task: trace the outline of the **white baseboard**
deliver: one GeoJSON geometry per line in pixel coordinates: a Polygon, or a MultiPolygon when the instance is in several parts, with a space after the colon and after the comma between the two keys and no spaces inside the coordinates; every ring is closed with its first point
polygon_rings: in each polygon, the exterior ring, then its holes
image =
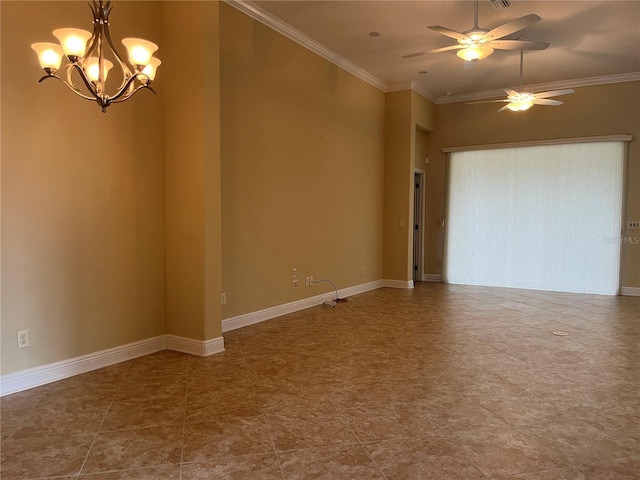
{"type": "Polygon", "coordinates": [[[167,349],[199,356],[207,356],[224,351],[224,340],[222,336],[204,341],[171,335],[162,335],[155,337],[81,356],[0,376],[0,396],[4,396],[95,370],[167,349]]]}
{"type": "Polygon", "coordinates": [[[384,282],[383,286],[389,288],[411,289],[414,288],[414,284],[413,280],[406,281],[396,280],[390,280],[388,279],[383,281],[384,282]]]}
{"type": "Polygon", "coordinates": [[[621,287],[620,291],[620,295],[627,296],[640,296],[640,287],[621,287]]]}
{"type": "MultiPolygon", "coordinates": [[[[222,320],[222,333],[245,327],[284,315],[292,313],[319,305],[328,300],[333,300],[335,297],[335,292],[331,291],[324,294],[319,295],[258,311],[240,315],[222,320]]],[[[380,280],[338,290],[338,297],[343,298],[372,290],[385,286],[384,281],[380,280]]]]}
{"type": "Polygon", "coordinates": [[[442,281],[442,275],[438,274],[427,274],[423,273],[422,276],[422,281],[430,282],[434,282],[441,283],[442,281]]]}
{"type": "Polygon", "coordinates": [[[0,396],[6,395],[60,380],[142,356],[167,349],[165,334],[148,339],[65,360],[0,376],[0,396]]]}
{"type": "Polygon", "coordinates": [[[208,356],[214,354],[223,352],[225,350],[224,345],[224,340],[222,336],[212,339],[204,341],[168,334],[166,337],[166,349],[198,356],[208,356]]]}

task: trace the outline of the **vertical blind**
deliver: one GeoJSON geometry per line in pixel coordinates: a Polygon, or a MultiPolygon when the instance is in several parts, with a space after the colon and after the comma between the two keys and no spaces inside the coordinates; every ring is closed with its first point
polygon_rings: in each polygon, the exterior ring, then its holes
{"type": "Polygon", "coordinates": [[[620,241],[625,148],[623,142],[599,142],[507,148],[450,153],[447,228],[445,251],[445,280],[450,283],[616,295],[619,288],[620,241]]]}

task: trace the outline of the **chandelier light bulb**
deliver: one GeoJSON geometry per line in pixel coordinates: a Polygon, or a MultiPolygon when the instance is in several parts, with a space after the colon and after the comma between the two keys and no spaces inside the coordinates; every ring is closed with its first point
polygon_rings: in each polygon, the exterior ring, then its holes
{"type": "Polygon", "coordinates": [[[37,54],[41,68],[46,70],[48,69],[54,72],[59,69],[62,61],[63,51],[62,47],[59,45],[51,43],[35,43],[30,46],[37,54]]]}
{"type": "Polygon", "coordinates": [[[161,65],[161,61],[156,57],[152,57],[146,67],[142,70],[142,74],[147,78],[149,82],[153,81],[155,78],[157,68],[161,65]]]}
{"type": "Polygon", "coordinates": [[[127,48],[129,60],[133,66],[138,68],[141,70],[150,63],[153,53],[158,50],[158,45],[152,42],[143,39],[130,37],[122,40],[123,45],[127,48]]]}
{"type": "Polygon", "coordinates": [[[90,81],[95,82],[101,81],[106,81],[108,74],[109,70],[113,67],[113,63],[107,60],[103,60],[103,64],[102,79],[100,78],[100,74],[99,57],[89,57],[85,62],[85,66],[84,66],[86,74],[90,81]]]}
{"type": "Polygon", "coordinates": [[[53,33],[59,41],[62,47],[64,52],[70,59],[84,56],[86,49],[88,40],[92,37],[92,33],[85,30],[73,28],[54,29],[53,33]]]}

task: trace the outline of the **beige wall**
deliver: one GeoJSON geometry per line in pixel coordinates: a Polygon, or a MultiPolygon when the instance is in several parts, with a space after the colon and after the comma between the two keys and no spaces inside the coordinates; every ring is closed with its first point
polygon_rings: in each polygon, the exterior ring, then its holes
{"type": "MultiPolygon", "coordinates": [[[[51,32],[55,27],[76,26],[91,29],[91,14],[86,5],[78,2],[1,2],[2,63],[1,90],[2,255],[1,260],[2,290],[2,373],[8,373],[164,334],[164,240],[162,122],[162,102],[144,90],[126,103],[111,106],[105,115],[94,102],[82,100],[52,78],[38,85],[42,72],[30,44],[37,41],[56,41],[51,32]],[[16,332],[27,328],[30,332],[31,348],[17,350],[16,332]]],[[[111,17],[113,38],[135,35],[159,40],[160,8],[156,2],[117,3],[111,17]]]]}
{"type": "Polygon", "coordinates": [[[385,187],[384,278],[389,280],[410,281],[413,277],[413,252],[414,168],[424,169],[424,158],[428,149],[428,142],[424,135],[435,127],[434,119],[435,105],[417,93],[410,90],[386,93],[385,156],[385,187]]]}
{"type": "Polygon", "coordinates": [[[406,90],[386,94],[385,141],[384,198],[384,278],[389,280],[408,281],[412,278],[411,268],[412,260],[411,253],[412,239],[411,233],[413,193],[413,175],[414,153],[412,148],[415,127],[412,121],[412,91],[406,90]]]}
{"type": "MultiPolygon", "coordinates": [[[[427,169],[427,216],[432,219],[438,218],[443,213],[445,198],[445,171],[446,157],[441,149],[451,146],[473,145],[626,133],[634,135],[628,151],[627,188],[625,202],[626,220],[640,219],[640,127],[640,81],[615,84],[576,88],[576,93],[563,97],[564,105],[557,107],[536,106],[524,113],[498,112],[495,104],[468,105],[463,103],[443,104],[436,107],[436,129],[429,137],[429,152],[430,162],[427,169]]],[[[625,244],[622,253],[622,285],[628,287],[640,287],[640,244],[625,244]]],[[[443,230],[428,219],[427,224],[427,244],[441,245],[443,230]]],[[[427,253],[427,273],[441,273],[437,261],[442,252],[429,249],[427,253]]],[[[622,235],[629,236],[639,235],[633,230],[625,230],[622,235]]]]}
{"type": "Polygon", "coordinates": [[[220,86],[218,2],[161,2],[164,39],[163,64],[173,68],[164,68],[160,71],[166,86],[163,102],[165,110],[164,135],[166,206],[166,269],[167,333],[199,340],[208,340],[221,336],[221,308],[220,303],[221,279],[220,130],[220,86]],[[187,77],[183,67],[189,68],[187,77]]]}
{"type": "Polygon", "coordinates": [[[341,289],[382,278],[383,181],[384,170],[384,94],[300,46],[225,4],[221,4],[222,177],[223,290],[227,295],[227,304],[223,308],[223,317],[227,318],[331,291],[326,283],[305,288],[305,276],[313,275],[316,280],[327,277],[341,289]],[[297,268],[301,286],[292,290],[292,267],[297,268]]]}

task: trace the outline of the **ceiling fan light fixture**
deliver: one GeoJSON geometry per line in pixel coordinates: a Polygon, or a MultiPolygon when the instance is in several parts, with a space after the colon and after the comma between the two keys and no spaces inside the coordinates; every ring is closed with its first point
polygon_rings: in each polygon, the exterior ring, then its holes
{"type": "Polygon", "coordinates": [[[484,45],[478,44],[472,44],[465,48],[457,51],[456,54],[458,57],[464,60],[473,62],[484,59],[493,53],[494,49],[490,47],[484,45]]]}
{"type": "Polygon", "coordinates": [[[507,106],[508,109],[512,111],[525,111],[529,109],[529,108],[533,106],[533,102],[531,101],[513,101],[515,102],[510,102],[507,106]]]}
{"type": "Polygon", "coordinates": [[[507,104],[507,108],[512,111],[525,111],[532,107],[534,103],[535,97],[534,95],[526,92],[522,92],[512,96],[508,96],[509,103],[507,104]]]}

